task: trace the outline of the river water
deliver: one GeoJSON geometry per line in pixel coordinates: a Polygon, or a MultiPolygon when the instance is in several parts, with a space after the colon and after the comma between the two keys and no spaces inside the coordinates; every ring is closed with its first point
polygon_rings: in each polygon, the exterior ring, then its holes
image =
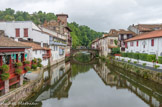
{"type": "Polygon", "coordinates": [[[50,70],[46,70],[44,73],[44,84],[40,91],[33,96],[28,102],[34,102],[38,105],[33,107],[147,107],[151,106],[156,107],[162,107],[162,85],[157,84],[151,81],[143,79],[120,69],[107,64],[100,60],[94,64],[78,64],[70,62],[62,62],[57,65],[53,66],[50,70]]]}

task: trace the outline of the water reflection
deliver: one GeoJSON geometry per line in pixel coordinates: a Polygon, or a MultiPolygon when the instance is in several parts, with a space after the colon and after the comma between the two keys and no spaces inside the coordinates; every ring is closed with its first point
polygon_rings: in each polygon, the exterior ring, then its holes
{"type": "Polygon", "coordinates": [[[97,73],[105,84],[106,85],[111,86],[109,87],[114,87],[119,90],[120,89],[126,89],[133,93],[146,103],[151,106],[156,107],[161,107],[162,105],[162,85],[160,85],[148,80],[145,80],[141,78],[126,72],[118,68],[114,68],[114,67],[109,65],[109,68],[107,67],[105,63],[102,63],[94,65],[94,68],[97,73]]]}
{"type": "Polygon", "coordinates": [[[81,52],[83,53],[78,53],[73,57],[78,61],[84,63],[89,62],[92,58],[93,56],[91,54],[86,52],[81,52]]]}
{"type": "Polygon", "coordinates": [[[149,106],[160,107],[162,106],[162,86],[153,82],[139,78],[126,72],[122,70],[106,64],[101,61],[100,60],[98,64],[88,65],[71,64],[70,62],[66,63],[66,64],[63,62],[57,65],[52,67],[51,69],[44,72],[44,81],[45,79],[44,85],[39,93],[37,93],[34,97],[30,99],[30,101],[34,101],[39,103],[38,107],[95,107],[131,107],[145,107],[149,106]]]}

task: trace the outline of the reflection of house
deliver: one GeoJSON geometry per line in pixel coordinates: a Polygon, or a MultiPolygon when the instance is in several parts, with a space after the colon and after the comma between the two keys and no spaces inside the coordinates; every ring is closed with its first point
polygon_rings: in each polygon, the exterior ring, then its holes
{"type": "MultiPolygon", "coordinates": [[[[22,74],[18,75],[15,72],[16,69],[14,65],[17,62],[23,62],[25,59],[25,53],[24,53],[26,48],[30,48],[31,47],[27,47],[27,46],[15,41],[10,38],[4,36],[4,32],[2,31],[0,31],[0,66],[8,65],[9,67],[9,71],[5,71],[5,72],[9,72],[10,76],[9,75],[9,80],[5,80],[3,81],[0,77],[0,90],[4,90],[5,93],[9,92],[9,86],[16,85],[14,84],[19,84],[20,86],[23,85],[23,74],[27,72],[24,69],[25,66],[24,65],[18,68],[22,70],[22,74]]],[[[4,72],[1,68],[0,73],[0,74],[2,78],[2,75],[4,72]]]]}
{"type": "MultiPolygon", "coordinates": [[[[66,69],[64,69],[65,65],[65,63],[60,63],[56,66],[53,66],[51,69],[50,74],[51,78],[50,79],[50,88],[49,86],[47,90],[45,87],[45,90],[37,97],[36,101],[41,101],[51,98],[59,98],[57,99],[68,97],[68,93],[70,88],[72,84],[71,80],[70,82],[71,72],[66,71],[66,69]]],[[[68,65],[69,67],[69,64],[68,65]]]]}

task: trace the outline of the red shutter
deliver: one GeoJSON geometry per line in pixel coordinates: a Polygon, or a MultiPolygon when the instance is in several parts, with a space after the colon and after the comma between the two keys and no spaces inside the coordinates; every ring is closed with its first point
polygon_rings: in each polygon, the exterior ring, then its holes
{"type": "Polygon", "coordinates": [[[152,39],[151,42],[151,46],[154,46],[154,39],[152,39]]]}
{"type": "Polygon", "coordinates": [[[129,48],[127,46],[127,41],[125,44],[125,48],[129,48]]]}
{"type": "Polygon", "coordinates": [[[26,27],[24,30],[24,37],[28,37],[28,29],[26,27]]]}
{"type": "Polygon", "coordinates": [[[135,43],[137,43],[136,45],[138,48],[138,41],[135,43]]]}
{"type": "Polygon", "coordinates": [[[16,37],[20,37],[20,29],[18,27],[16,30],[15,28],[16,36],[16,37]]]}

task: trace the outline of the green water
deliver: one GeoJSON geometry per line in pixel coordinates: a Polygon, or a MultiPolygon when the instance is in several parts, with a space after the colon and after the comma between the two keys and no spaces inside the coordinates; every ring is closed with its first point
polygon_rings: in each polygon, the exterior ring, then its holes
{"type": "Polygon", "coordinates": [[[129,73],[118,68],[116,68],[111,65],[107,65],[100,60],[98,64],[86,65],[81,65],[68,62],[67,64],[63,62],[59,64],[54,66],[48,71],[44,72],[44,85],[36,95],[27,101],[30,102],[34,102],[38,104],[33,107],[150,107],[148,106],[155,107],[162,107],[162,85],[157,84],[148,80],[143,79],[129,73]]]}

